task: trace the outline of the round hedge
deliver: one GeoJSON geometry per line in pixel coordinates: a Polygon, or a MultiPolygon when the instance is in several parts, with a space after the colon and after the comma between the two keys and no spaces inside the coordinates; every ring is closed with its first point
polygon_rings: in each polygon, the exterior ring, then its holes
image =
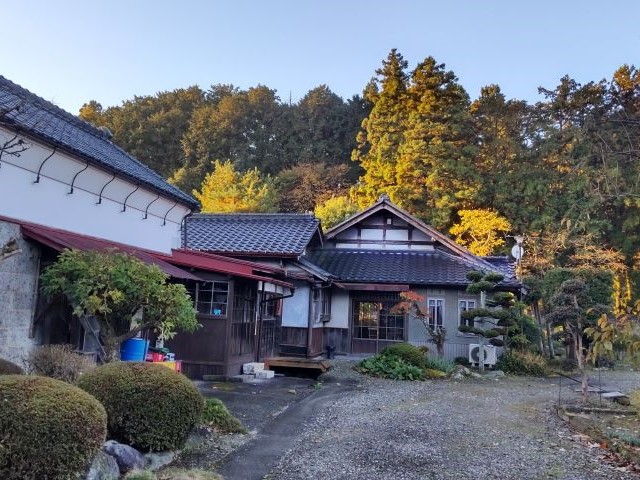
{"type": "Polygon", "coordinates": [[[7,375],[11,374],[22,375],[24,372],[22,368],[16,364],[10,361],[0,358],[0,375],[7,375]]]}
{"type": "Polygon", "coordinates": [[[420,368],[425,368],[426,365],[425,360],[425,354],[419,347],[406,343],[395,343],[384,348],[381,352],[382,355],[387,355],[399,357],[410,364],[420,368]]]}
{"type": "Polygon", "coordinates": [[[5,375],[0,377],[0,477],[4,480],[34,480],[39,479],[58,480],[75,478],[86,471],[93,457],[105,442],[107,416],[104,408],[94,397],[74,386],[58,380],[37,376],[5,375]]]}
{"type": "Polygon", "coordinates": [[[177,448],[183,445],[189,433],[200,419],[204,402],[196,387],[184,376],[163,366],[147,362],[116,362],[100,366],[83,375],[78,382],[78,386],[98,398],[107,411],[108,437],[145,451],[159,451],[177,448]]]}

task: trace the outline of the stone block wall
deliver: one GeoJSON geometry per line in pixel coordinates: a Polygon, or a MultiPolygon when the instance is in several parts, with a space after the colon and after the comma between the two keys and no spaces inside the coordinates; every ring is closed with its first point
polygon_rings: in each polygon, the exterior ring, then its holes
{"type": "Polygon", "coordinates": [[[36,339],[30,337],[30,330],[33,318],[33,310],[35,306],[38,271],[38,260],[39,250],[37,246],[27,242],[22,238],[19,225],[12,223],[0,221],[0,249],[8,242],[13,239],[17,240],[21,252],[4,260],[0,260],[0,357],[21,364],[23,359],[37,343],[36,339]]]}

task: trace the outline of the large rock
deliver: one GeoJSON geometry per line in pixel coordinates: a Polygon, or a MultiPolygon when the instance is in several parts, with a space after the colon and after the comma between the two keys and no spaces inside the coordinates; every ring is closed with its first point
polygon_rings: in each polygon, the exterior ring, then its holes
{"type": "Polygon", "coordinates": [[[99,451],[95,456],[92,462],[88,472],[84,480],[118,480],[120,477],[120,470],[116,459],[103,451],[99,451]]]}
{"type": "Polygon", "coordinates": [[[139,451],[132,447],[117,442],[112,440],[109,440],[103,445],[102,450],[108,454],[115,458],[120,471],[123,474],[135,469],[145,469],[146,461],[144,457],[139,451]]]}

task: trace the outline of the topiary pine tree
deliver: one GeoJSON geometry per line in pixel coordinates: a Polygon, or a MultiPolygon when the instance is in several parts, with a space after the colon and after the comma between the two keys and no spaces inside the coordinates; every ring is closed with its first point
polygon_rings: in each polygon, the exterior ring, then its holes
{"type": "Polygon", "coordinates": [[[460,325],[459,332],[475,334],[478,338],[480,346],[478,366],[480,371],[484,371],[484,340],[489,338],[489,344],[496,346],[503,346],[507,348],[509,328],[515,325],[511,309],[515,304],[515,296],[509,292],[493,292],[504,277],[500,274],[492,272],[485,273],[478,271],[469,271],[466,278],[472,282],[466,289],[468,293],[480,295],[480,307],[462,312],[462,317],[468,321],[472,321],[471,325],[460,325]],[[492,294],[488,299],[487,294],[492,294]]]}

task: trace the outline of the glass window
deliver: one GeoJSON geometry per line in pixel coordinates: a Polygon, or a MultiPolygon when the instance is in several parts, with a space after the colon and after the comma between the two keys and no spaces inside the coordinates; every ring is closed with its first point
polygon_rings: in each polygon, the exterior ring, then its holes
{"type": "Polygon", "coordinates": [[[228,294],[228,282],[210,282],[202,281],[187,284],[186,287],[194,302],[194,305],[198,313],[209,315],[223,316],[227,316],[228,294]]]}
{"type": "Polygon", "coordinates": [[[459,300],[459,326],[467,325],[473,328],[474,324],[474,319],[466,319],[462,317],[462,312],[476,308],[476,300],[459,300]]]}
{"type": "Polygon", "coordinates": [[[405,318],[404,314],[393,312],[392,307],[398,303],[398,300],[371,301],[354,301],[353,308],[353,337],[359,339],[371,339],[401,341],[404,340],[404,322],[405,318]]]}
{"type": "Polygon", "coordinates": [[[440,298],[428,298],[428,312],[429,314],[428,323],[431,328],[435,328],[443,325],[444,313],[444,299],[440,298]]]}

